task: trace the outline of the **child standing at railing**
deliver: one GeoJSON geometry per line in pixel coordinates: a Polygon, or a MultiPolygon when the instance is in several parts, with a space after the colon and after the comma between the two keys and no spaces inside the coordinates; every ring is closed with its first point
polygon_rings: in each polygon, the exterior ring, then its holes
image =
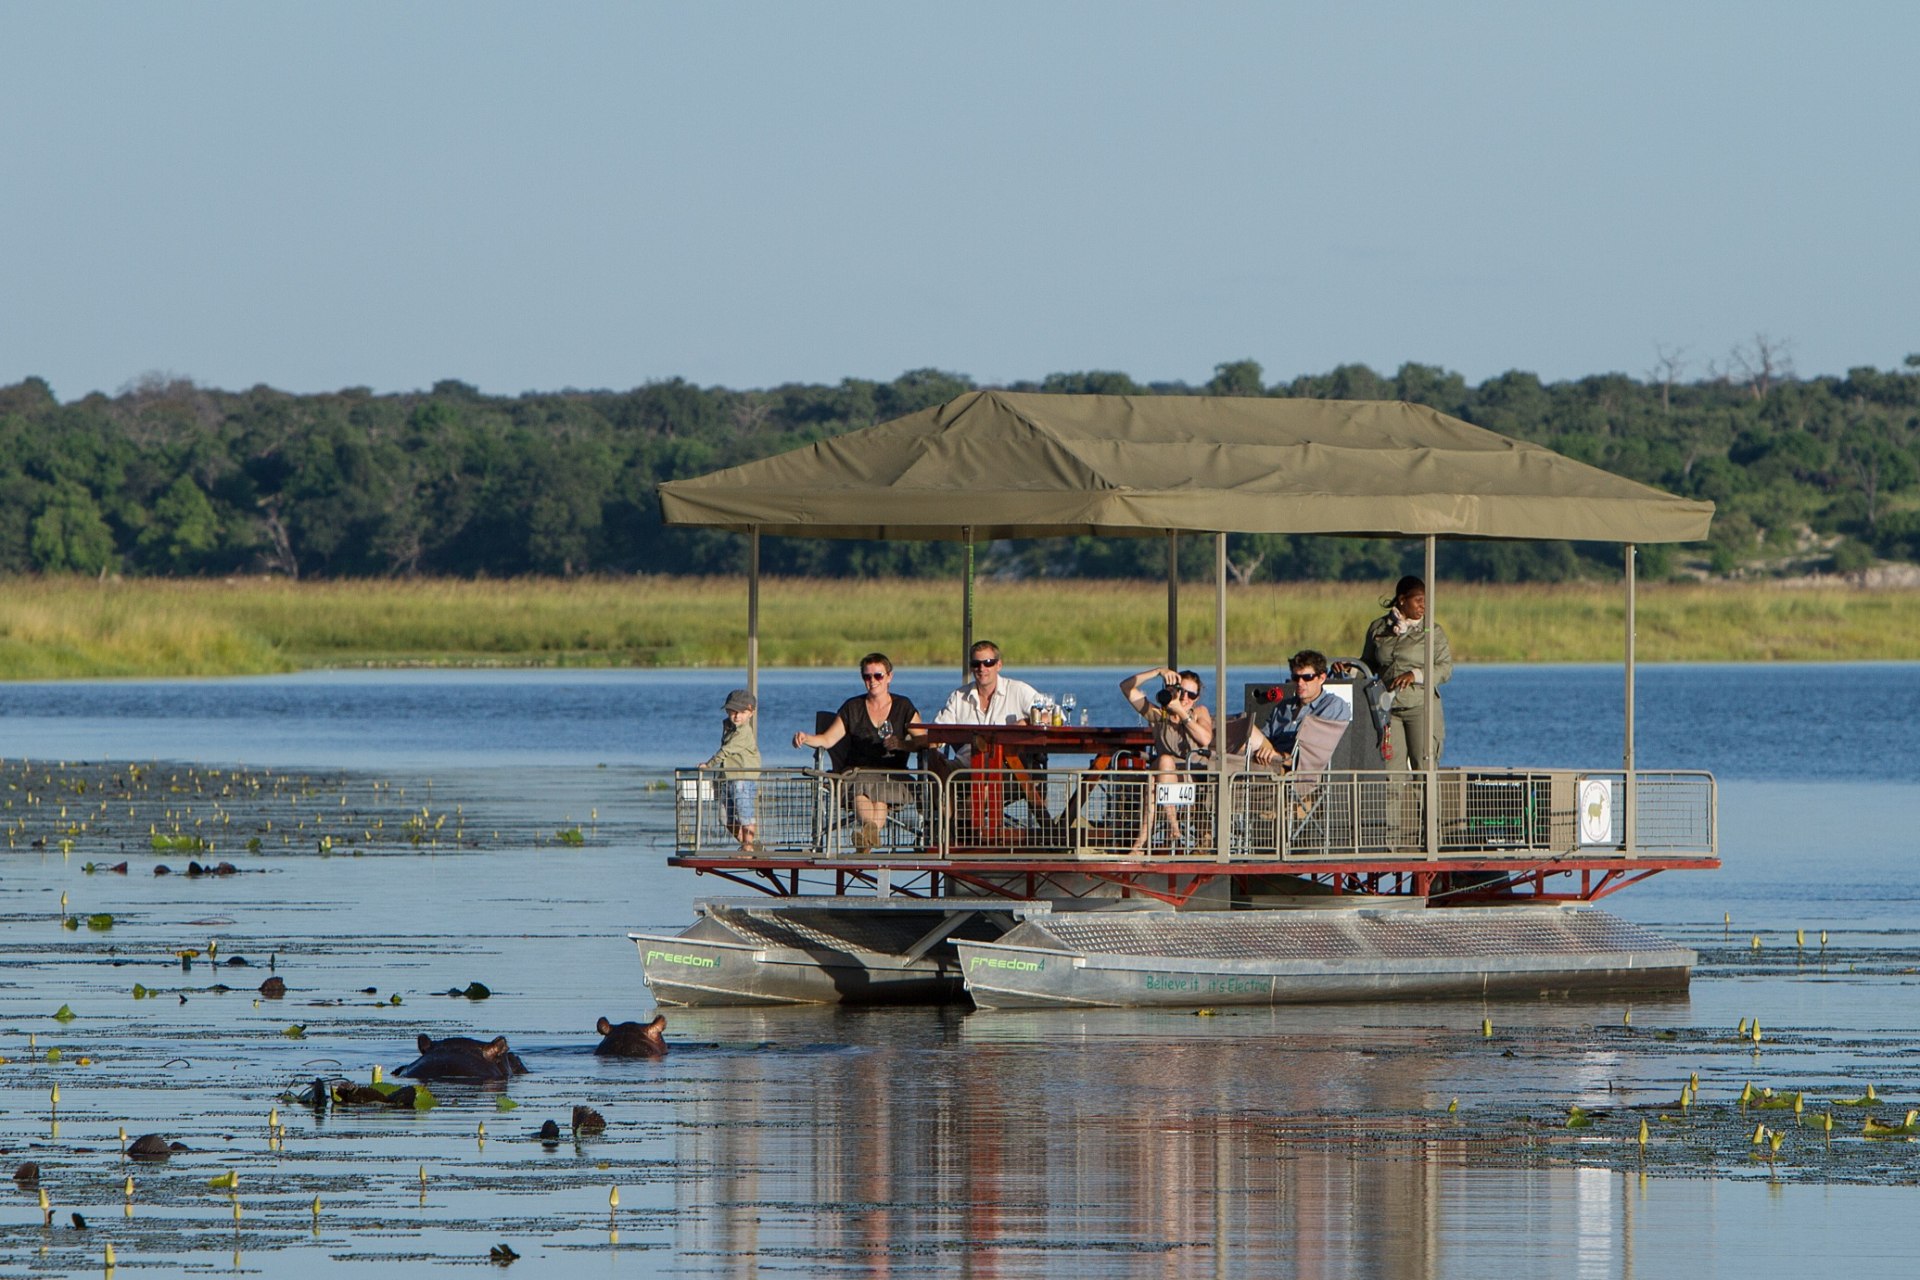
{"type": "Polygon", "coordinates": [[[732,770],[756,774],[762,767],[754,721],[758,701],[749,690],[735,689],[727,695],[724,706],[725,716],[720,749],[700,767],[730,771],[723,775],[720,793],[722,820],[728,832],[736,839],[743,850],[753,851],[757,844],[755,805],[757,785],[753,779],[732,776],[732,770]]]}

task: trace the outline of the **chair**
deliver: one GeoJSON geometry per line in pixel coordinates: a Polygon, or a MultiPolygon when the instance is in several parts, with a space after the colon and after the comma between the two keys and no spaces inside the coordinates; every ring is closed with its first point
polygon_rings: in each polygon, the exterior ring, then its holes
{"type": "Polygon", "coordinates": [[[1247,803],[1235,806],[1233,844],[1238,852],[1277,851],[1283,816],[1289,849],[1307,843],[1327,844],[1327,821],[1321,810],[1329,789],[1323,781],[1351,722],[1308,715],[1300,722],[1294,742],[1291,767],[1283,771],[1277,762],[1264,766],[1253,763],[1248,752],[1254,718],[1251,713],[1229,717],[1223,737],[1228,775],[1250,773],[1256,776],[1242,787],[1247,803]]]}
{"type": "Polygon", "coordinates": [[[1351,724],[1351,720],[1332,720],[1308,714],[1299,725],[1292,754],[1293,764],[1287,776],[1287,790],[1290,794],[1288,835],[1290,847],[1308,843],[1310,834],[1317,834],[1317,842],[1324,846],[1327,842],[1327,823],[1321,811],[1329,789],[1323,781],[1331,766],[1335,753],[1351,724]]]}
{"type": "MultiPolygon", "coordinates": [[[[855,823],[852,803],[839,804],[835,797],[840,788],[830,781],[830,776],[847,772],[852,749],[852,742],[844,736],[830,748],[814,747],[814,771],[817,776],[814,824],[815,847],[826,853],[841,830],[855,823]]],[[[908,803],[890,803],[881,842],[888,847],[924,848],[930,805],[922,792],[923,784],[917,779],[902,777],[899,783],[910,790],[912,798],[908,803]]],[[[823,734],[837,719],[836,711],[816,711],[814,734],[823,734]]]]}

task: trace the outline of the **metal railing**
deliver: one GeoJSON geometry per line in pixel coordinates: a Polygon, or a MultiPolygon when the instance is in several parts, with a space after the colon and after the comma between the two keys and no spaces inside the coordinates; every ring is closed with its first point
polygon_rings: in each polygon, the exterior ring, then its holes
{"type": "Polygon", "coordinates": [[[929,771],[830,773],[807,769],[681,770],[675,776],[676,844],[681,854],[821,858],[948,858],[1005,855],[1059,855],[1088,859],[1175,856],[1214,859],[1221,853],[1215,823],[1225,817],[1225,857],[1232,862],[1318,862],[1366,859],[1515,859],[1718,858],[1717,788],[1707,772],[1445,769],[1430,776],[1401,772],[1330,772],[1313,779],[1256,770],[1229,774],[1161,775],[1138,769],[960,770],[941,776],[929,771]],[[1436,847],[1426,846],[1426,807],[1436,805],[1436,847]]]}

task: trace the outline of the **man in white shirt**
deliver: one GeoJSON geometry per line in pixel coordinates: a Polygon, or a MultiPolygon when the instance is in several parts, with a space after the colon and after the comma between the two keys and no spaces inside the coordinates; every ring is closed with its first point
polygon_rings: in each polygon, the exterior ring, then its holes
{"type": "Polygon", "coordinates": [[[1045,700],[1032,686],[1001,673],[1001,652],[992,641],[979,641],[970,650],[969,665],[973,678],[951,694],[933,721],[940,724],[1003,724],[1023,722],[1028,718],[1030,707],[1045,700]]]}
{"type": "MultiPolygon", "coordinates": [[[[1001,674],[1001,652],[994,642],[982,640],[971,646],[968,666],[974,678],[952,693],[934,719],[936,724],[1001,725],[1027,721],[1030,709],[1046,699],[1027,683],[1001,674]]],[[[1046,821],[1048,812],[1043,791],[1030,773],[1021,775],[1021,786],[1036,819],[1046,821]]],[[[972,749],[964,744],[952,747],[956,767],[963,767],[971,761],[972,749]]],[[[1024,762],[1029,769],[1044,770],[1047,766],[1046,756],[1028,751],[1024,762]]],[[[939,763],[934,765],[937,772],[946,772],[939,763]]]]}

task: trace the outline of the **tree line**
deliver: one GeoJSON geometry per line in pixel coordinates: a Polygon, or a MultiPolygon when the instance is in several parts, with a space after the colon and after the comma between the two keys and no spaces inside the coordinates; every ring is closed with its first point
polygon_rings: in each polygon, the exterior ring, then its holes
{"type": "MultiPolygon", "coordinates": [[[[0,389],[0,572],[206,576],[261,572],[312,578],[742,572],[743,540],[727,533],[663,528],[654,487],[898,417],[976,388],[965,375],[923,368],[890,380],[736,390],[667,379],[626,391],[572,391],[491,397],[458,380],[421,392],[378,395],[364,388],[297,396],[262,386],[232,393],[161,375],[63,405],[38,377],[0,389]]],[[[1692,563],[1718,574],[1760,572],[1784,564],[1842,570],[1920,558],[1920,356],[1894,372],[1860,367],[1843,376],[1795,377],[1779,346],[1761,339],[1690,380],[1679,354],[1660,349],[1657,367],[1640,378],[1615,373],[1551,383],[1515,370],[1471,386],[1459,374],[1413,362],[1386,376],[1358,363],[1269,385],[1254,360],[1222,362],[1206,384],[1140,383],[1120,372],[1062,373],[1007,388],[1073,394],[1211,394],[1413,401],[1666,490],[1719,504],[1710,541],[1695,548],[1649,548],[1644,570],[1655,577],[1692,563]]],[[[1236,534],[1228,558],[1239,580],[1379,580],[1413,568],[1418,549],[1403,542],[1236,534]]],[[[767,539],[762,560],[767,572],[828,577],[953,574],[963,553],[956,545],[767,539]]],[[[1069,539],[982,548],[985,573],[1148,578],[1165,574],[1165,546],[1152,539],[1069,539]]],[[[1618,570],[1618,548],[1561,543],[1457,543],[1444,553],[1448,577],[1498,581],[1559,580],[1618,570]]],[[[1211,546],[1186,539],[1184,572],[1211,574],[1211,546]]]]}

